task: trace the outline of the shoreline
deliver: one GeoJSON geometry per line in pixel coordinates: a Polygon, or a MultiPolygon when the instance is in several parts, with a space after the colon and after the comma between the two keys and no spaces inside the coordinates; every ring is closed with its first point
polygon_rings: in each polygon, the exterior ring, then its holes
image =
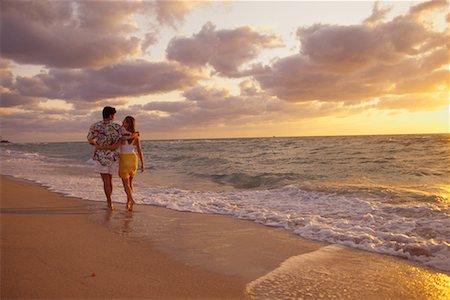
{"type": "Polygon", "coordinates": [[[355,299],[363,297],[367,299],[387,298],[422,299],[426,298],[443,299],[450,297],[450,275],[403,259],[328,244],[304,240],[282,230],[227,216],[200,214],[174,211],[166,208],[136,205],[134,213],[125,212],[122,206],[112,213],[107,213],[105,203],[65,197],[35,183],[1,175],[1,218],[2,242],[1,298],[165,298],[216,298],[225,299],[297,297],[311,299],[335,297],[355,299]]]}
{"type": "Polygon", "coordinates": [[[209,298],[243,299],[245,282],[239,279],[210,272],[178,262],[144,243],[117,235],[104,226],[99,226],[87,218],[91,213],[82,201],[63,197],[40,186],[1,176],[1,267],[1,298],[15,299],[20,298],[156,298],[161,299],[188,298],[192,299],[209,298]]]}

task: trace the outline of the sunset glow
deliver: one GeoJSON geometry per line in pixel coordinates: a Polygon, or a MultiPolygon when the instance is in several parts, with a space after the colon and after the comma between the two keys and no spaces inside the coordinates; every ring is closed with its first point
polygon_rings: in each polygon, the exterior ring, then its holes
{"type": "Polygon", "coordinates": [[[107,105],[116,107],[118,121],[127,115],[134,115],[144,139],[216,138],[237,137],[441,133],[450,132],[449,113],[449,1],[410,2],[328,1],[114,1],[5,1],[1,2],[1,58],[0,62],[1,102],[0,114],[2,138],[18,142],[62,141],[84,141],[89,125],[101,118],[101,109],[107,105]]]}

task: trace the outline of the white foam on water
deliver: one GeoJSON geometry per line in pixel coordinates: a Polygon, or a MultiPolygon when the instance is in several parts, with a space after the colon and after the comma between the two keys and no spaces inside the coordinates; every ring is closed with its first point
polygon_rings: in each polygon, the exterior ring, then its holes
{"type": "Polygon", "coordinates": [[[450,221],[446,214],[439,214],[439,210],[429,204],[424,204],[401,207],[393,207],[389,204],[383,203],[374,203],[367,200],[317,192],[305,191],[293,186],[289,186],[281,189],[222,192],[197,192],[175,189],[140,188],[137,193],[139,201],[144,204],[156,205],[181,211],[230,215],[243,219],[251,220],[269,226],[282,227],[304,238],[338,244],[369,251],[382,253],[406,258],[421,262],[426,265],[445,270],[450,270],[450,221]],[[413,232],[419,226],[423,229],[434,229],[433,237],[425,238],[413,232]],[[406,209],[411,213],[412,217],[400,217],[394,212],[398,210],[406,209]],[[422,219],[414,217],[423,215],[422,219]]]}
{"type": "MultiPolygon", "coordinates": [[[[98,175],[93,172],[92,159],[82,163],[65,159],[54,158],[50,159],[37,153],[26,153],[19,151],[2,149],[2,162],[0,170],[1,174],[32,181],[44,186],[52,191],[60,193],[66,196],[80,198],[85,200],[100,201],[105,201],[102,182],[98,175]]],[[[126,198],[121,191],[121,183],[118,178],[114,178],[113,183],[116,188],[113,192],[113,198],[118,202],[126,203],[126,198]]]]}

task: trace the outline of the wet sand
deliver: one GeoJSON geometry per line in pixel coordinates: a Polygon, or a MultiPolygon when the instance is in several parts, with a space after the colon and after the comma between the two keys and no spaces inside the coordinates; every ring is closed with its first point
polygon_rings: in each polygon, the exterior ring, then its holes
{"type": "Polygon", "coordinates": [[[37,185],[1,176],[1,298],[141,298],[174,299],[187,298],[202,299],[250,298],[261,299],[288,298],[321,299],[450,299],[450,278],[449,274],[400,259],[302,239],[281,229],[266,227],[252,222],[219,215],[209,215],[181,212],[155,207],[137,205],[135,211],[131,213],[118,206],[116,212],[107,212],[103,203],[63,197],[37,185]]]}
{"type": "Polygon", "coordinates": [[[210,272],[178,262],[144,242],[117,235],[106,227],[97,225],[88,218],[90,213],[83,201],[63,197],[37,185],[17,181],[2,177],[1,186],[1,299],[20,298],[190,298],[243,298],[245,283],[242,279],[210,272]]]}

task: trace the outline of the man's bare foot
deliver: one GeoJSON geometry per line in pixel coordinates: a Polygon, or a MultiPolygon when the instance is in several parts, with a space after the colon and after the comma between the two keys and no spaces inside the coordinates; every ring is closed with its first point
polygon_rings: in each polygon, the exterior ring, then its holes
{"type": "Polygon", "coordinates": [[[111,202],[110,204],[109,202],[108,207],[111,211],[115,210],[114,206],[111,202]]]}

